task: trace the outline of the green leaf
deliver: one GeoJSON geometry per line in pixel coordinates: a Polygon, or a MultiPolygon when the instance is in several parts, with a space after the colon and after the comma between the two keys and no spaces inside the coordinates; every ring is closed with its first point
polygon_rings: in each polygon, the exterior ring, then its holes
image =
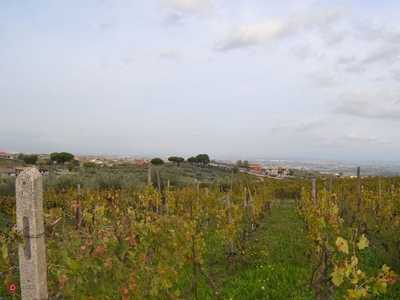
{"type": "Polygon", "coordinates": [[[92,214],[87,212],[84,212],[83,215],[83,220],[88,223],[92,222],[93,218],[92,214]]]}
{"type": "Polygon", "coordinates": [[[344,253],[349,254],[348,248],[348,244],[346,240],[340,237],[338,237],[335,243],[336,247],[337,245],[338,250],[344,253]]]}
{"type": "Polygon", "coordinates": [[[331,273],[332,278],[332,282],[337,286],[340,286],[343,282],[344,278],[345,277],[336,272],[332,272],[334,273],[331,273]]]}
{"type": "Polygon", "coordinates": [[[349,263],[346,267],[345,272],[346,277],[349,277],[351,273],[355,272],[354,271],[353,266],[350,264],[349,263]]]}
{"type": "Polygon", "coordinates": [[[358,248],[361,250],[367,247],[368,247],[369,243],[367,239],[368,238],[365,238],[364,234],[360,237],[359,242],[360,243],[357,243],[358,248]]]}
{"type": "Polygon", "coordinates": [[[8,256],[8,249],[6,244],[2,244],[1,247],[2,256],[4,260],[6,260],[8,256]]]}

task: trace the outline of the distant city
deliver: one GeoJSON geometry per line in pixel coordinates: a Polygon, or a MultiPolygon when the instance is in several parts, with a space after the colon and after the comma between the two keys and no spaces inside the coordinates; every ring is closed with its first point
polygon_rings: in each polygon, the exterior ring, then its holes
{"type": "MultiPolygon", "coordinates": [[[[263,169],[274,168],[292,169],[313,172],[318,172],[322,174],[328,174],[350,176],[356,174],[358,166],[360,167],[362,176],[396,176],[400,175],[400,162],[366,161],[347,161],[315,159],[301,159],[303,158],[289,159],[259,158],[241,158],[235,159],[231,158],[217,157],[217,158],[210,156],[210,159],[214,162],[223,164],[236,165],[239,160],[246,160],[252,164],[259,164],[263,169]]],[[[154,157],[133,156],[125,155],[82,155],[76,154],[75,157],[80,163],[89,162],[95,163],[98,165],[112,166],[116,164],[142,164],[146,163],[154,157]]],[[[12,151],[6,152],[0,151],[0,158],[13,158],[21,152],[12,151]]],[[[38,154],[39,158],[46,158],[50,154],[38,154]]],[[[165,161],[168,161],[168,157],[159,156],[165,161]]]]}
{"type": "MultiPolygon", "coordinates": [[[[400,175],[400,162],[379,162],[357,161],[335,161],[316,159],[273,159],[259,158],[257,159],[249,160],[249,162],[259,163],[263,167],[273,166],[285,168],[319,172],[323,174],[334,174],[353,175],[357,173],[357,167],[360,167],[361,171],[361,175],[365,175],[376,176],[380,175],[385,176],[389,176],[400,175]]],[[[231,159],[230,163],[235,163],[231,159]]]]}

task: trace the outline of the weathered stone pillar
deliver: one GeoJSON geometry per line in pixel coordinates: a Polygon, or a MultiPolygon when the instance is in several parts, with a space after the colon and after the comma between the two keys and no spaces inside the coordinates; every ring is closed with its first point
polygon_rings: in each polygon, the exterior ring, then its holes
{"type": "Polygon", "coordinates": [[[25,247],[20,243],[18,251],[19,257],[20,279],[21,299],[31,300],[48,299],[47,282],[47,270],[45,250],[44,230],[43,209],[43,197],[42,178],[38,170],[34,168],[30,168],[19,174],[16,180],[16,198],[17,228],[24,235],[25,247]]]}

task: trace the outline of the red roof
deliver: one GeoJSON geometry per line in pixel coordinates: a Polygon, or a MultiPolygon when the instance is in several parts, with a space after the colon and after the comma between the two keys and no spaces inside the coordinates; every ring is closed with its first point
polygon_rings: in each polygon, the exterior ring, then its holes
{"type": "Polygon", "coordinates": [[[0,156],[8,156],[6,152],[0,152],[0,156]]]}
{"type": "Polygon", "coordinates": [[[0,173],[5,173],[12,174],[17,172],[13,169],[11,168],[0,168],[0,173]]]}

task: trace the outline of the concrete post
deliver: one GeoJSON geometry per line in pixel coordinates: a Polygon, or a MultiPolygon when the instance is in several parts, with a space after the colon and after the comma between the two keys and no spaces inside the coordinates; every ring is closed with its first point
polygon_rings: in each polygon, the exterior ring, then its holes
{"type": "Polygon", "coordinates": [[[25,245],[20,244],[18,251],[19,257],[20,279],[21,298],[24,300],[37,300],[48,299],[47,282],[47,269],[45,251],[44,231],[43,208],[43,197],[42,178],[38,170],[34,168],[30,168],[20,173],[16,180],[16,198],[17,228],[24,235],[25,245]]]}

